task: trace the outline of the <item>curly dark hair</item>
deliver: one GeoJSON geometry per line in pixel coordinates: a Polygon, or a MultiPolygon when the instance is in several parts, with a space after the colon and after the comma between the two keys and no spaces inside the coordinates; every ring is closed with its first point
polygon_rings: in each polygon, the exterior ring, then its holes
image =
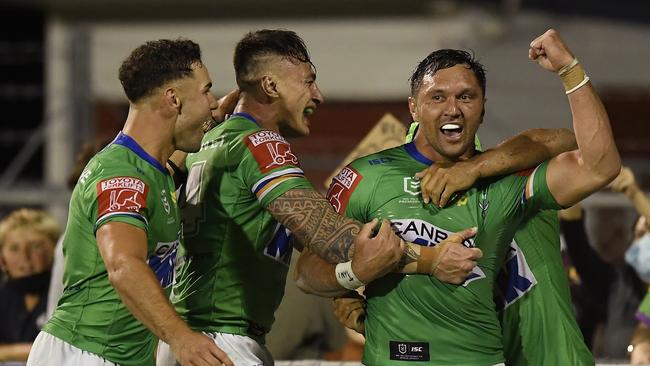
{"type": "Polygon", "coordinates": [[[249,90],[255,81],[255,73],[259,66],[263,56],[267,56],[274,55],[284,57],[290,60],[313,64],[310,59],[310,56],[304,42],[295,32],[281,29],[272,30],[264,29],[247,33],[238,43],[236,47],[233,60],[236,76],[237,83],[240,90],[249,90]]]}
{"type": "Polygon", "coordinates": [[[440,49],[431,53],[419,63],[409,79],[411,91],[411,95],[415,96],[421,86],[424,75],[433,75],[439,70],[449,68],[459,64],[465,64],[475,75],[482,90],[484,97],[486,90],[486,72],[484,66],[476,59],[474,55],[462,50],[450,49],[440,49]]]}
{"type": "Polygon", "coordinates": [[[119,70],[119,78],[126,95],[130,102],[134,103],[149,95],[156,89],[170,81],[190,76],[192,72],[192,66],[197,63],[202,65],[200,45],[190,40],[184,39],[169,40],[165,39],[154,41],[149,41],[135,49],[123,62],[119,70]]]}

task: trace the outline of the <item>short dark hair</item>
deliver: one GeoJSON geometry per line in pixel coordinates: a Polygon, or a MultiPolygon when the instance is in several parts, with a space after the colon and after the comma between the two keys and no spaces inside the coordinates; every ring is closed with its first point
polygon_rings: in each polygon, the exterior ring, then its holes
{"type": "Polygon", "coordinates": [[[415,96],[421,86],[424,76],[434,74],[439,70],[449,68],[459,64],[466,64],[470,70],[474,73],[482,90],[484,97],[486,89],[486,72],[484,66],[476,59],[474,55],[462,50],[450,49],[441,49],[431,53],[419,63],[409,79],[411,91],[411,95],[415,96]]]}
{"type": "Polygon", "coordinates": [[[119,70],[119,78],[128,99],[134,103],[144,97],[148,96],[156,89],[171,81],[190,76],[192,72],[192,66],[196,63],[201,64],[201,51],[199,45],[191,40],[183,39],[170,40],[165,39],[154,41],[149,41],[135,49],[123,62],[119,70]]]}
{"type": "Polygon", "coordinates": [[[295,32],[282,29],[269,30],[269,28],[247,33],[236,45],[233,61],[236,77],[236,81],[240,90],[249,90],[254,80],[252,78],[262,56],[280,56],[288,59],[312,64],[309,53],[303,41],[295,32]]]}

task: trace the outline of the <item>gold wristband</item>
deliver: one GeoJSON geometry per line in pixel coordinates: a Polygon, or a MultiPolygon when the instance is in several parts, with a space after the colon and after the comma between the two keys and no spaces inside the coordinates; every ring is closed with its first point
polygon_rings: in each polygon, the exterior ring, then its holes
{"type": "Polygon", "coordinates": [[[562,81],[566,94],[569,94],[575,91],[587,83],[589,79],[581,65],[575,57],[573,62],[565,66],[558,71],[558,75],[559,75],[562,81]]]}
{"type": "Polygon", "coordinates": [[[434,262],[436,262],[437,256],[437,251],[435,247],[426,247],[422,246],[420,250],[420,254],[417,261],[417,265],[416,272],[421,273],[433,274],[434,270],[434,262]]]}

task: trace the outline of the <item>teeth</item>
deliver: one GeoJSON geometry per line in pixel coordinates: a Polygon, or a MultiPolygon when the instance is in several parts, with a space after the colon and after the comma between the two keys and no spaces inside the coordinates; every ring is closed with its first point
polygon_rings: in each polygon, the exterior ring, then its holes
{"type": "Polygon", "coordinates": [[[310,115],[314,113],[314,108],[310,107],[307,108],[306,107],[303,113],[306,115],[310,115]]]}
{"type": "Polygon", "coordinates": [[[461,127],[460,125],[451,123],[449,123],[444,125],[440,128],[443,130],[451,130],[460,129],[461,127]]]}

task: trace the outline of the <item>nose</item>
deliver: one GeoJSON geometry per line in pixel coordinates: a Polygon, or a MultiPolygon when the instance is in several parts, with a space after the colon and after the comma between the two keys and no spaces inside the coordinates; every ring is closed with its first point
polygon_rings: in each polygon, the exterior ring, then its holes
{"type": "Polygon", "coordinates": [[[458,107],[458,102],[456,98],[454,97],[449,97],[447,100],[444,112],[446,116],[459,116],[460,114],[460,110],[458,107]]]}
{"type": "Polygon", "coordinates": [[[324,103],[324,97],[317,84],[315,83],[314,82],[312,89],[312,99],[316,104],[320,104],[324,103]]]}
{"type": "Polygon", "coordinates": [[[218,105],[218,102],[216,97],[214,94],[210,92],[209,95],[209,105],[211,110],[213,110],[217,109],[218,105]]]}
{"type": "Polygon", "coordinates": [[[17,266],[25,273],[31,273],[32,269],[31,254],[31,248],[28,246],[26,246],[20,250],[19,250],[15,258],[19,265],[17,266]]]}

